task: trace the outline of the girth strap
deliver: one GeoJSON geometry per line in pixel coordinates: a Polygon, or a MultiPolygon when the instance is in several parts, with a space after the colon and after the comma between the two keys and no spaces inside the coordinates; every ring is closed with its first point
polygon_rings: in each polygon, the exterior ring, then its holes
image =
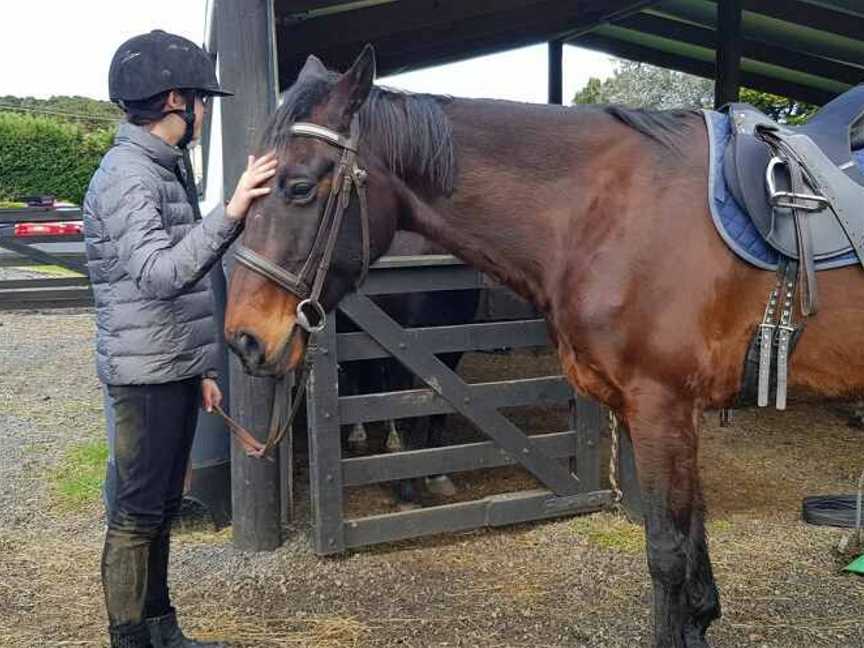
{"type": "Polygon", "coordinates": [[[834,212],[832,202],[826,199],[823,188],[816,180],[804,162],[790,146],[772,130],[757,128],[756,133],[774,152],[776,156],[769,164],[766,179],[773,208],[791,208],[794,222],[800,266],[799,282],[802,315],[806,317],[815,314],[819,308],[819,300],[816,276],[813,238],[808,215],[815,209],[821,209],[823,205],[834,212]],[[791,192],[778,192],[773,189],[773,170],[778,165],[787,167],[791,192]],[[813,188],[813,193],[808,193],[808,185],[813,188]],[[805,173],[807,181],[805,185],[805,173]]]}

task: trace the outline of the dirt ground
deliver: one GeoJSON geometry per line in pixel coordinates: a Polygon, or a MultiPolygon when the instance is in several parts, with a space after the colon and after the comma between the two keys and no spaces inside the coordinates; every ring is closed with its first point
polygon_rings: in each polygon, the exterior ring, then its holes
{"type": "MultiPolygon", "coordinates": [[[[172,591],[186,629],[201,638],[224,640],[234,647],[271,646],[331,648],[524,646],[628,648],[650,645],[649,588],[641,530],[613,513],[397,543],[324,560],[313,555],[302,520],[281,550],[249,555],[233,550],[229,531],[189,530],[176,535],[171,569],[172,591]]],[[[804,525],[800,520],[801,499],[804,495],[850,492],[864,461],[864,432],[847,426],[845,413],[836,407],[793,402],[789,412],[737,411],[731,428],[719,428],[716,415],[707,417],[701,444],[701,463],[709,512],[712,555],[725,613],[709,632],[714,648],[807,648],[864,646],[864,578],[842,573],[833,549],[843,532],[804,525]]],[[[91,313],[0,314],[0,647],[104,646],[105,621],[98,570],[104,521],[98,501],[72,508],[58,504],[48,477],[74,445],[104,436],[99,386],[93,373],[91,313]]],[[[465,369],[474,380],[521,363],[544,369],[549,360],[476,356],[465,369]]],[[[526,478],[515,471],[490,481],[475,473],[457,478],[457,486],[474,494],[493,487],[519,487],[526,478]]],[[[350,497],[349,507],[393,508],[389,491],[383,487],[350,497]]],[[[562,421],[562,411],[533,408],[518,415],[554,428],[562,421]]]]}

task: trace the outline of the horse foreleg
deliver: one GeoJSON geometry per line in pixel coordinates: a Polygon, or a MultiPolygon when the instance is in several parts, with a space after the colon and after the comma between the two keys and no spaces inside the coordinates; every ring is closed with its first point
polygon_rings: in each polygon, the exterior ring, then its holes
{"type": "Polygon", "coordinates": [[[705,633],[710,623],[720,616],[719,598],[709,558],[704,523],[704,505],[698,473],[697,412],[692,404],[682,403],[672,395],[648,396],[649,390],[640,390],[639,402],[628,403],[625,414],[634,446],[644,505],[648,564],[654,587],[655,635],[657,648],[707,648],[705,633]]]}

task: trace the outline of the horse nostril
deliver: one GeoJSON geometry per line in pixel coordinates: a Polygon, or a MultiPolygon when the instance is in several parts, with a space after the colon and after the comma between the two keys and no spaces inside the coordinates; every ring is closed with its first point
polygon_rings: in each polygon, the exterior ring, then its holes
{"type": "Polygon", "coordinates": [[[239,332],[236,338],[236,345],[241,354],[249,364],[255,366],[260,365],[263,358],[262,346],[258,339],[253,335],[246,332],[239,332]]]}

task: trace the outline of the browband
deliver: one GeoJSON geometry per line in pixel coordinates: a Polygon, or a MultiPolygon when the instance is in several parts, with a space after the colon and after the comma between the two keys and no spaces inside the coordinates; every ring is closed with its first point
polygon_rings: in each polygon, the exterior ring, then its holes
{"type": "Polygon", "coordinates": [[[291,125],[291,133],[315,138],[323,140],[329,143],[356,153],[357,151],[356,143],[353,139],[348,139],[329,129],[312,123],[304,122],[297,122],[291,125]]]}

